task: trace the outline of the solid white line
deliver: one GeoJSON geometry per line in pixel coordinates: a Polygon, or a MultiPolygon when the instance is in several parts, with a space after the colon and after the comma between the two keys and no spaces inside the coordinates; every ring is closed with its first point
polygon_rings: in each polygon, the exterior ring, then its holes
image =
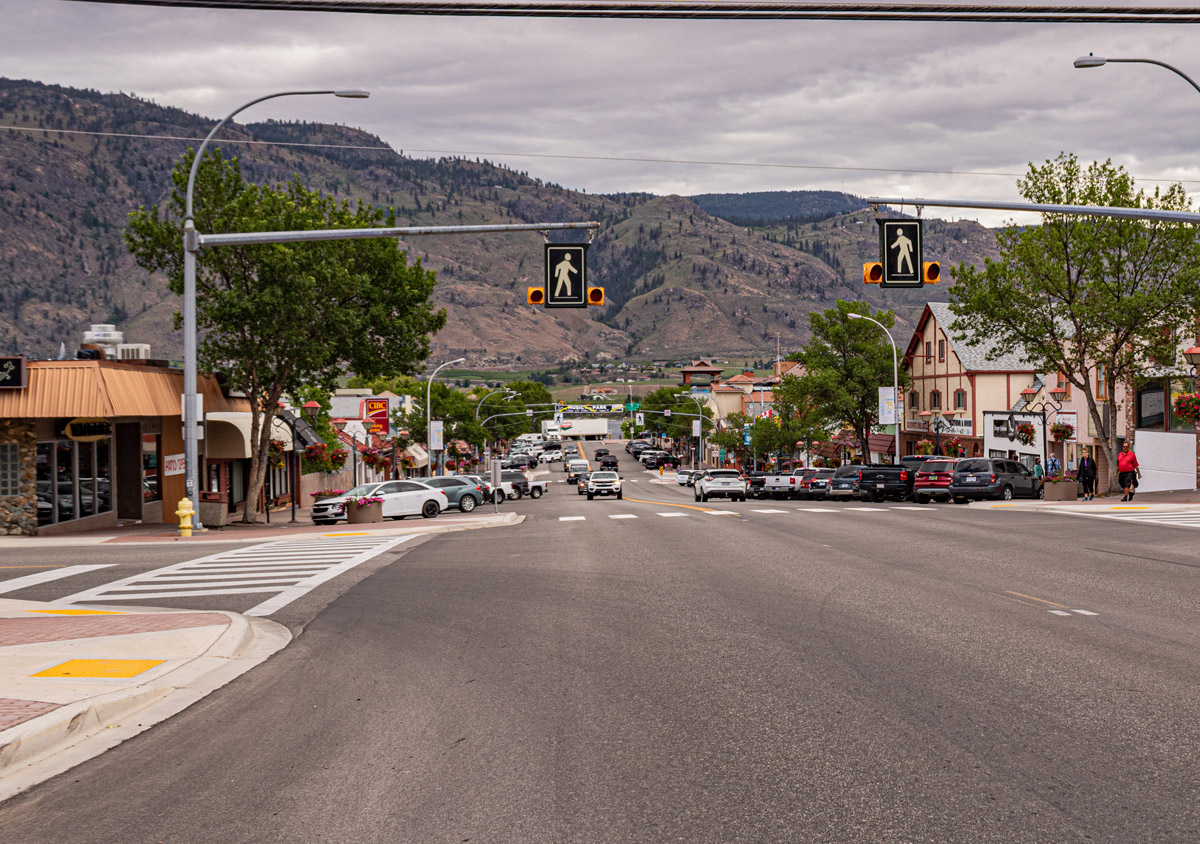
{"type": "Polygon", "coordinates": [[[675,512],[660,512],[656,514],[662,517],[686,517],[689,515],[685,513],[675,512]]]}
{"type": "Polygon", "coordinates": [[[639,518],[633,514],[610,514],[609,517],[611,519],[634,519],[639,518]]]}
{"type": "Polygon", "coordinates": [[[707,515],[717,516],[728,515],[738,515],[737,511],[732,511],[713,510],[709,511],[705,511],[707,515]]]}
{"type": "Polygon", "coordinates": [[[265,616],[272,613],[303,596],[320,584],[374,557],[383,552],[423,534],[414,534],[395,538],[377,547],[364,552],[340,565],[331,568],[284,590],[280,594],[257,605],[244,613],[244,615],[265,616]]]}
{"type": "Polygon", "coordinates": [[[586,517],[582,516],[566,516],[564,517],[560,516],[559,519],[560,522],[567,521],[579,521],[586,520],[586,517]]]}
{"type": "Polygon", "coordinates": [[[749,512],[769,514],[776,514],[789,512],[785,510],[771,509],[753,509],[749,512]]]}
{"type": "Polygon", "coordinates": [[[111,566],[112,564],[98,564],[96,565],[83,565],[71,566],[28,575],[3,581],[0,581],[0,594],[13,592],[39,584],[111,566]]]}
{"type": "Polygon", "coordinates": [[[1062,610],[1053,609],[1049,611],[1050,613],[1061,616],[1070,616],[1071,614],[1070,612],[1062,610]]]}
{"type": "Polygon", "coordinates": [[[1077,609],[1071,611],[1080,615],[1091,616],[1097,616],[1098,613],[1090,611],[1077,609]]]}
{"type": "Polygon", "coordinates": [[[887,508],[873,507],[847,507],[843,509],[854,511],[877,512],[886,512],[887,508]]]}
{"type": "Polygon", "coordinates": [[[169,582],[153,582],[144,584],[124,586],[108,590],[106,594],[111,597],[148,591],[161,591],[174,588],[187,589],[202,587],[206,589],[248,586],[273,586],[284,587],[292,585],[304,579],[301,575],[288,577],[254,580],[243,580],[227,581],[221,580],[177,583],[169,582]]]}
{"type": "Polygon", "coordinates": [[[833,509],[827,508],[797,508],[797,512],[809,512],[830,513],[839,512],[833,509]]]}
{"type": "Polygon", "coordinates": [[[891,507],[888,509],[899,510],[906,510],[927,511],[933,508],[926,506],[915,506],[900,505],[891,507]]]}
{"type": "MultiPolygon", "coordinates": [[[[280,587],[272,586],[263,586],[259,587],[186,590],[152,593],[129,593],[109,594],[90,598],[86,601],[72,601],[72,603],[85,603],[90,604],[114,601],[123,602],[131,600],[140,600],[156,598],[167,598],[220,595],[252,594],[278,592],[280,587]]],[[[53,603],[62,603],[58,601],[53,603]]]]}

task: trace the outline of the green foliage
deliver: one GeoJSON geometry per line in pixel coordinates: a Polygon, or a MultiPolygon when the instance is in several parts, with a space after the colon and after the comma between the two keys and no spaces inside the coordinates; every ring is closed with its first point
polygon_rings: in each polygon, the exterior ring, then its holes
{"type": "Polygon", "coordinates": [[[685,442],[692,438],[692,423],[700,413],[706,419],[702,423],[706,441],[715,427],[712,411],[703,398],[699,398],[699,410],[696,401],[688,397],[689,394],[679,395],[682,391],[679,386],[669,385],[659,388],[641,398],[641,412],[645,414],[645,427],[649,430],[661,432],[673,439],[685,442]],[[672,413],[669,417],[663,413],[669,408],[672,413]]]}
{"type": "MultiPolygon", "coordinates": [[[[887,336],[874,324],[864,319],[851,319],[848,315],[852,313],[870,316],[889,329],[895,325],[895,314],[889,310],[872,313],[868,304],[838,300],[834,308],[809,315],[812,337],[797,355],[807,371],[800,381],[800,391],[814,410],[809,420],[809,439],[814,439],[814,428],[845,425],[851,428],[860,442],[866,443],[878,411],[878,387],[892,385],[894,376],[893,350],[887,336]],[[821,424],[816,427],[812,423],[819,419],[821,424]]],[[[900,371],[900,389],[905,387],[904,372],[900,371]]]]}
{"type": "MultiPolygon", "coordinates": [[[[331,242],[306,242],[207,248],[197,256],[197,324],[202,337],[197,355],[201,368],[222,368],[257,408],[265,408],[262,420],[256,413],[251,434],[256,437],[249,500],[255,500],[262,483],[271,423],[280,397],[310,385],[330,390],[347,368],[365,376],[411,372],[427,356],[429,336],[445,324],[445,313],[434,311],[430,299],[436,279],[418,264],[411,266],[390,238],[331,242]]],[[[394,218],[360,204],[355,208],[306,189],[297,178],[282,186],[251,185],[243,180],[237,160],[224,161],[215,149],[200,162],[195,189],[196,228],[203,233],[287,231],[394,225],[394,218]]],[[[189,151],[172,171],[174,187],[164,216],[144,206],[130,215],[125,241],[139,266],[166,274],[171,291],[182,294],[184,259],[181,234],[187,180],[194,154],[189,151]]]]}
{"type": "MultiPolygon", "coordinates": [[[[963,264],[951,271],[957,282],[950,290],[951,308],[957,317],[951,326],[959,340],[994,343],[994,354],[1021,352],[1039,372],[1060,372],[1086,397],[1093,426],[1101,432],[1110,465],[1116,466],[1116,426],[1104,427],[1096,393],[1096,366],[1102,365],[1109,385],[1130,382],[1148,368],[1173,364],[1174,342],[1171,329],[1187,327],[1200,299],[1200,250],[1193,225],[1156,221],[1044,214],[1042,225],[1004,230],[998,237],[1002,260],[987,262],[982,270],[963,264]]],[[[1136,188],[1129,174],[1109,161],[1082,166],[1075,156],[1063,153],[1041,166],[1032,165],[1018,186],[1024,198],[1035,203],[1188,210],[1191,204],[1179,183],[1150,194],[1136,188]]],[[[1110,386],[1108,419],[1117,420],[1115,392],[1110,386]]]]}

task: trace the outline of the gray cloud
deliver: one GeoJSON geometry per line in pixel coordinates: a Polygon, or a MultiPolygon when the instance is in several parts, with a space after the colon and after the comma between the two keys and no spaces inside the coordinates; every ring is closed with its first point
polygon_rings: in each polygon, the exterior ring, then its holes
{"type": "MultiPolygon", "coordinates": [[[[1200,163],[1196,158],[1200,94],[1167,70],[1144,65],[1119,65],[1085,71],[1073,70],[1071,60],[1084,53],[1153,57],[1200,76],[1189,29],[1167,26],[591,21],[448,19],[158,9],[63,2],[0,1],[0,75],[131,93],[214,117],[266,91],[361,84],[374,92],[368,102],[301,98],[259,105],[246,119],[308,119],[358,125],[403,150],[474,151],[556,183],[597,192],[625,190],[685,193],[779,189],[838,189],[855,193],[1017,200],[1013,175],[967,175],[967,171],[1014,175],[1062,150],[1123,164],[1148,188],[1152,178],[1195,180],[1188,189],[1200,192],[1200,163]],[[790,169],[502,156],[501,152],[609,158],[658,158],[891,170],[790,169]],[[961,175],[922,174],[919,170],[959,170],[961,175]]],[[[1008,215],[954,211],[992,223],[1008,215]]]]}

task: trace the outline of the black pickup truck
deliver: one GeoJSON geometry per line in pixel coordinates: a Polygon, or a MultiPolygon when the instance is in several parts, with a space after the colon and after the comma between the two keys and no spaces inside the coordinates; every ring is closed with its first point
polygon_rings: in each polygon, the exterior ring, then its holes
{"type": "Polygon", "coordinates": [[[888,498],[903,500],[911,499],[916,473],[915,468],[899,465],[880,464],[861,467],[858,486],[859,496],[864,501],[882,501],[888,498]]]}

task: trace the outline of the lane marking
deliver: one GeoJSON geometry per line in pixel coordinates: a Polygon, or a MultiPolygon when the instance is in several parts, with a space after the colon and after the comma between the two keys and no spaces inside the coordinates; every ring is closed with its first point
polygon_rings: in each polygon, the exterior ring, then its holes
{"type": "Polygon", "coordinates": [[[777,514],[789,512],[785,510],[771,509],[753,509],[749,512],[769,514],[777,514]]]}
{"type": "Polygon", "coordinates": [[[662,517],[687,517],[688,514],[681,513],[677,512],[664,512],[656,514],[662,517]]]}
{"type": "Polygon", "coordinates": [[[1006,594],[996,593],[991,593],[1003,599],[1011,601],[1030,608],[1043,609],[1036,604],[1021,600],[1006,594]]]}
{"type": "Polygon", "coordinates": [[[887,508],[873,507],[846,507],[845,510],[868,512],[886,512],[887,508]]]}
{"type": "Polygon", "coordinates": [[[1007,594],[1014,595],[1051,606],[1065,609],[1066,605],[1024,594],[1009,590],[1006,590],[1007,594]]]}
{"type": "Polygon", "coordinates": [[[696,510],[702,512],[713,512],[713,509],[696,505],[682,504],[658,501],[642,500],[625,497],[624,500],[639,503],[643,503],[664,506],[668,506],[696,510]]]}
{"type": "Polygon", "coordinates": [[[929,511],[935,508],[932,508],[927,506],[903,505],[899,505],[889,508],[895,510],[906,510],[929,511]]]}
{"type": "Polygon", "coordinates": [[[714,510],[708,511],[708,515],[718,516],[731,515],[739,516],[741,514],[736,511],[714,510]]]}
{"type": "Polygon", "coordinates": [[[1087,616],[1097,616],[1098,613],[1086,610],[1076,609],[1072,610],[1072,612],[1082,615],[1087,616]]]}
{"type": "Polygon", "coordinates": [[[1053,609],[1048,611],[1053,614],[1060,616],[1070,616],[1071,614],[1070,612],[1063,610],[1053,609]]]}
{"type": "Polygon", "coordinates": [[[54,565],[32,565],[10,566],[0,566],[0,569],[20,569],[43,568],[62,568],[67,564],[56,564],[54,565]]]}
{"type": "Polygon", "coordinates": [[[1149,506],[1112,506],[1106,509],[1117,511],[1140,510],[1148,510],[1153,509],[1149,506]]]}
{"type": "Polygon", "coordinates": [[[115,564],[96,564],[71,566],[11,579],[0,582],[0,594],[9,593],[47,582],[89,572],[108,567],[115,564]]]}
{"type": "Polygon", "coordinates": [[[634,519],[638,518],[635,514],[609,514],[609,519],[634,519]]]}
{"type": "Polygon", "coordinates": [[[815,508],[807,507],[805,508],[797,508],[797,512],[810,512],[831,513],[838,512],[837,510],[829,508],[815,508]]]}
{"type": "Polygon", "coordinates": [[[582,521],[587,519],[583,516],[560,516],[559,519],[560,522],[569,521],[582,521]]]}

